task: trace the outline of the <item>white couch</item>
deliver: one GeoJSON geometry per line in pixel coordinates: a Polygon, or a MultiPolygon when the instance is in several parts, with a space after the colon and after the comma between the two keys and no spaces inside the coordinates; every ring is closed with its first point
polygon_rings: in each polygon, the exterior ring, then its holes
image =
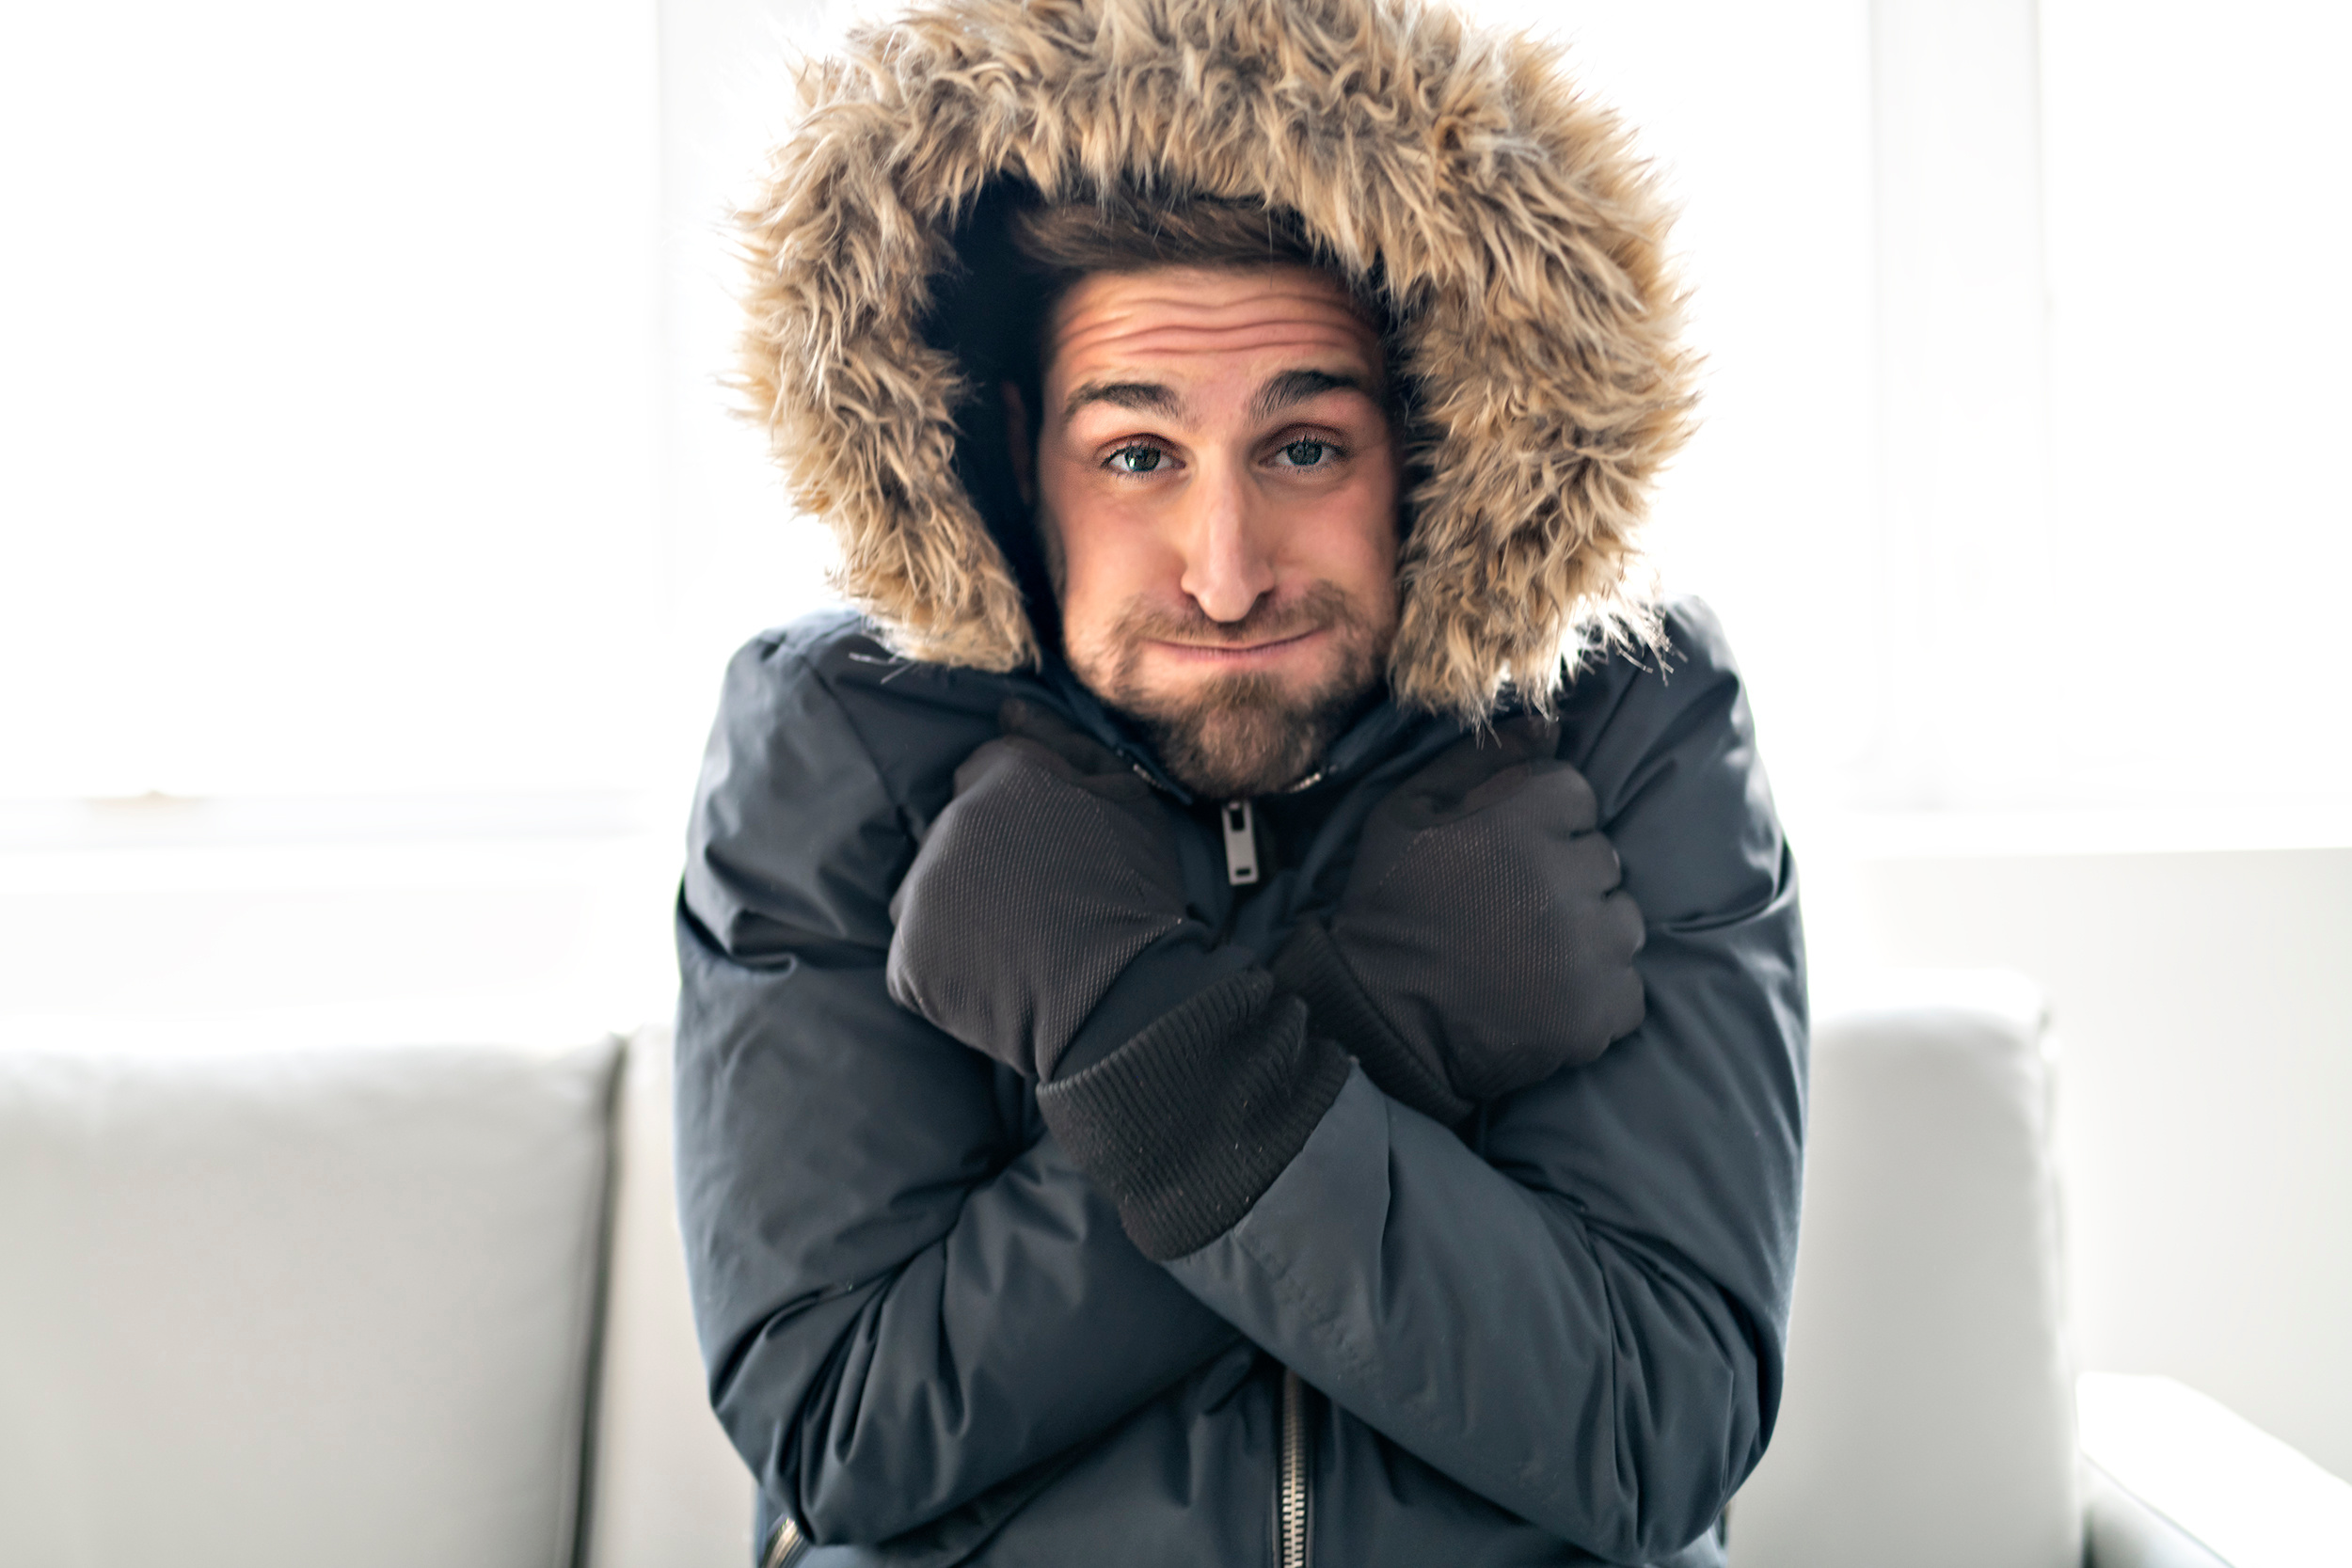
{"type": "MultiPolygon", "coordinates": [[[[224,1053],[0,1051],[0,1562],[8,1568],[310,1563],[448,1568],[738,1568],[751,1560],[749,1480],[705,1409],[672,1208],[665,1035],[563,1053],[436,1048],[224,1053]]],[[[1817,1032],[1810,1172],[1789,1381],[1779,1436],[1729,1521],[1736,1568],[2056,1568],[2089,1559],[2099,1568],[2280,1568],[2352,1560],[2352,1490],[2206,1402],[2158,1379],[2086,1379],[2078,1460],[2075,1389],[2066,1356],[2040,1006],[2018,982],[1911,983],[1901,999],[1827,1019],[1817,1032]]]]}

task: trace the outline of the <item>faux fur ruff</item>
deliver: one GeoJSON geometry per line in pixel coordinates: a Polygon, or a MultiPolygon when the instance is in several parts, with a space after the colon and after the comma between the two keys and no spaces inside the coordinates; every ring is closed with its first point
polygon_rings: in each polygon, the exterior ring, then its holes
{"type": "Polygon", "coordinates": [[[948,0],[850,36],[846,53],[803,72],[803,112],[739,225],[753,272],[739,388],[770,435],[797,506],[834,527],[842,549],[837,583],[912,657],[1000,671],[1037,660],[1040,650],[1013,573],[954,470],[961,367],[922,331],[960,220],[992,181],[1024,180],[1051,201],[1086,201],[1118,187],[1257,201],[1295,213],[1343,267],[1382,288],[1400,320],[1401,372],[1420,387],[1409,456],[1420,467],[1401,567],[1402,620],[1389,667],[1392,692],[1405,705],[1483,719],[1504,682],[1547,704],[1580,636],[1645,641],[1654,623],[1630,577],[1652,480],[1690,432],[1694,363],[1680,342],[1681,297],[1665,262],[1666,210],[1614,119],[1572,91],[1552,51],[1524,37],[1485,34],[1446,10],[1393,0],[948,0]]]}

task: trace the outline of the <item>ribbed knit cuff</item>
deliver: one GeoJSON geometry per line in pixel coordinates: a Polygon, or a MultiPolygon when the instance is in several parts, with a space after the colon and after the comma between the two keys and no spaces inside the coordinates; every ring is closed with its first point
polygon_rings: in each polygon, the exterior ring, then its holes
{"type": "Polygon", "coordinates": [[[1128,1235],[1147,1257],[1165,1261],[1196,1250],[1237,1224],[1297,1153],[1343,1085],[1349,1062],[1337,1047],[1306,1032],[1306,1007],[1295,998],[1277,996],[1269,974],[1253,968],[1219,981],[1147,1027],[1104,1060],[1038,1088],[1039,1110],[1073,1159],[1116,1204],[1128,1235]]]}
{"type": "Polygon", "coordinates": [[[1314,1032],[1334,1038],[1357,1058],[1373,1083],[1391,1097],[1449,1126],[1461,1120],[1475,1107],[1454,1092],[1436,1066],[1414,1053],[1378,1013],[1321,921],[1304,920],[1272,961],[1272,974],[1278,985],[1306,1001],[1314,1032]]]}

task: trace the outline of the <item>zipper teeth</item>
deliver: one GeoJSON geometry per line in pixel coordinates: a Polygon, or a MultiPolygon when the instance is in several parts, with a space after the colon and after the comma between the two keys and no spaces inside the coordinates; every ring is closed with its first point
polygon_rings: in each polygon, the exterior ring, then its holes
{"type": "Polygon", "coordinates": [[[1281,1394],[1281,1440],[1278,1505],[1278,1568],[1307,1568],[1308,1527],[1308,1481],[1305,1461],[1306,1435],[1301,1384],[1295,1371],[1285,1368],[1281,1394]]]}
{"type": "Polygon", "coordinates": [[[772,1536],[771,1546],[763,1560],[762,1568],[783,1568],[799,1558],[805,1544],[796,1521],[787,1516],[780,1522],[772,1536]]]}

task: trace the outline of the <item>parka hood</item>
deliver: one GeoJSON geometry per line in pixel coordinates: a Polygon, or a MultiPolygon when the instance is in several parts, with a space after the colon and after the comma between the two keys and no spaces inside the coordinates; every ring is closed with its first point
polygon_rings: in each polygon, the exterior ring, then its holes
{"type": "Polygon", "coordinates": [[[839,588],[909,657],[1000,672],[1042,661],[1048,650],[1025,598],[1020,542],[967,450],[996,429],[945,319],[971,311],[973,227],[1009,191],[1051,203],[1197,197],[1260,205],[1292,218],[1336,269],[1391,313],[1395,371],[1413,390],[1399,631],[1389,661],[1390,691],[1402,705],[1482,720],[1505,683],[1545,706],[1579,636],[1645,641],[1655,621],[1631,573],[1653,478],[1689,435],[1695,362],[1680,343],[1681,300],[1666,261],[1667,209],[1613,117],[1573,91],[1552,47],[1399,0],[951,0],[851,33],[843,53],[803,71],[801,115],[739,223],[752,275],[739,386],[786,473],[793,503],[836,531],[839,588]]]}

